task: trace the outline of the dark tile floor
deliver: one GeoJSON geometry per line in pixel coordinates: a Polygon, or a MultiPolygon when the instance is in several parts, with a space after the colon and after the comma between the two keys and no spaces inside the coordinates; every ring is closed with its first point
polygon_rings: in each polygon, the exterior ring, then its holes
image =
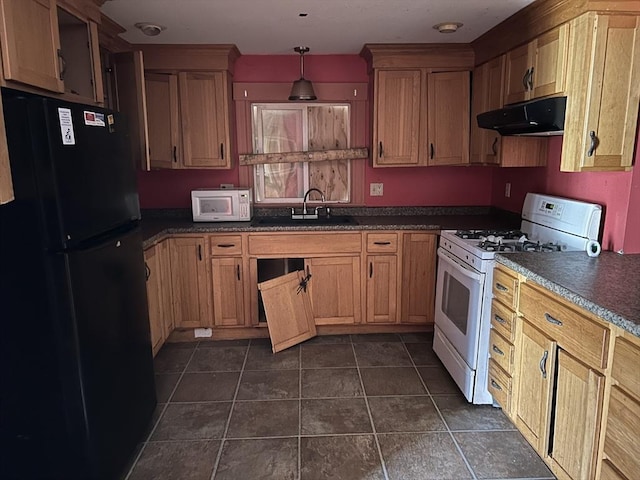
{"type": "Polygon", "coordinates": [[[189,480],[330,479],[358,480],[465,479],[554,479],[553,475],[498,408],[468,404],[431,350],[432,336],[425,334],[321,336],[274,355],[267,340],[166,344],[155,359],[158,405],[155,421],[146,440],[140,447],[126,480],[161,479],[189,480]]]}

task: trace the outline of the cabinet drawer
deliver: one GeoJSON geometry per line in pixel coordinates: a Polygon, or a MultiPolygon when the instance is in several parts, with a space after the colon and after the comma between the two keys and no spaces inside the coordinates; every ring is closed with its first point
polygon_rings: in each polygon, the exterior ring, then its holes
{"type": "Polygon", "coordinates": [[[513,343],[515,339],[515,331],[514,324],[516,316],[515,312],[509,309],[499,302],[494,299],[492,302],[491,321],[491,326],[510,342],[513,343]]]}
{"type": "Polygon", "coordinates": [[[489,350],[490,358],[494,361],[506,372],[511,375],[512,374],[513,360],[513,345],[511,344],[493,329],[490,331],[490,339],[489,350]]]}
{"type": "Polygon", "coordinates": [[[640,400],[640,348],[632,344],[625,339],[620,337],[615,340],[612,369],[612,375],[619,383],[621,387],[633,395],[640,400]]]}
{"type": "Polygon", "coordinates": [[[511,390],[511,377],[505,372],[491,359],[489,362],[488,389],[494,399],[502,408],[506,412],[510,412],[511,390]]]}
{"type": "Polygon", "coordinates": [[[608,350],[609,329],[591,320],[579,312],[539,289],[527,284],[521,284],[519,307],[521,313],[533,324],[544,332],[562,348],[588,364],[600,368],[606,368],[608,350]]]}
{"type": "Polygon", "coordinates": [[[211,236],[210,239],[211,254],[216,256],[225,255],[242,255],[242,239],[241,235],[225,235],[223,236],[211,236]]]}
{"type": "Polygon", "coordinates": [[[283,255],[300,258],[311,255],[350,253],[361,253],[361,233],[326,233],[295,234],[287,233],[279,235],[275,234],[249,235],[249,254],[254,255],[283,255]]]}
{"type": "Polygon", "coordinates": [[[517,297],[518,279],[515,277],[498,268],[495,268],[493,274],[493,292],[494,298],[498,299],[506,306],[515,310],[517,306],[517,297]]]}
{"type": "Polygon", "coordinates": [[[397,233],[369,233],[367,236],[367,252],[372,253],[397,253],[398,236],[397,233]]]}
{"type": "Polygon", "coordinates": [[[635,479],[640,471],[640,443],[638,439],[637,429],[640,424],[640,403],[635,401],[614,385],[611,390],[604,446],[604,452],[620,472],[630,479],[635,479]]]}

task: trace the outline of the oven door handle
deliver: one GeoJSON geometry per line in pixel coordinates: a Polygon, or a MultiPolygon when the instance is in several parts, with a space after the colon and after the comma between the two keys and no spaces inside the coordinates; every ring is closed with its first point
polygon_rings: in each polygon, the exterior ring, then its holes
{"type": "Polygon", "coordinates": [[[446,262],[453,267],[457,271],[463,275],[476,281],[477,282],[482,282],[482,274],[476,272],[469,269],[446,253],[445,251],[438,249],[437,254],[439,258],[446,262]]]}

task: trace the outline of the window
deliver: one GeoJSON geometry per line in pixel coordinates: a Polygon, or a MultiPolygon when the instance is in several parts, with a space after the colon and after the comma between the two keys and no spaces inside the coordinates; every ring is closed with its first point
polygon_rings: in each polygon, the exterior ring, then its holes
{"type": "MultiPolygon", "coordinates": [[[[350,147],[350,109],[348,104],[253,104],[251,109],[254,153],[275,153],[345,149],[350,147]]],[[[351,168],[349,160],[337,160],[333,161],[265,164],[254,166],[254,186],[256,194],[256,202],[271,203],[296,203],[301,202],[305,192],[310,188],[317,188],[325,193],[325,201],[335,203],[346,203],[350,201],[350,183],[351,168]]]]}

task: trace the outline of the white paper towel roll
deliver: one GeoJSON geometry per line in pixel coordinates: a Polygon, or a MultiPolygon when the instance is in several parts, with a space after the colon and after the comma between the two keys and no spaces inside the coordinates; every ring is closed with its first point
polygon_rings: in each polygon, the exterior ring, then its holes
{"type": "Polygon", "coordinates": [[[587,253],[589,257],[598,257],[601,252],[601,246],[598,241],[594,240],[592,240],[588,242],[587,247],[587,253]]]}

